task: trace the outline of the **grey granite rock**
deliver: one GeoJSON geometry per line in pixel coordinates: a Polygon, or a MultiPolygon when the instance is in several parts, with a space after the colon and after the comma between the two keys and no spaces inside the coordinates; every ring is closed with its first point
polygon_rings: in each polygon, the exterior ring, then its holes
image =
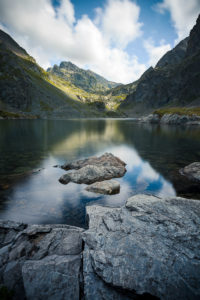
{"type": "Polygon", "coordinates": [[[158,114],[154,113],[140,119],[140,122],[156,124],[178,125],[200,125],[200,117],[196,115],[181,115],[174,113],[168,113],[164,114],[161,118],[158,114]]]}
{"type": "Polygon", "coordinates": [[[156,124],[160,122],[160,118],[158,114],[150,114],[150,115],[143,117],[140,119],[140,122],[145,123],[147,122],[148,123],[156,124]]]}
{"type": "Polygon", "coordinates": [[[106,153],[99,157],[97,157],[95,156],[80,160],[74,161],[70,163],[66,163],[60,167],[66,170],[77,169],[79,169],[83,167],[88,165],[103,166],[110,166],[121,167],[125,167],[126,164],[121,160],[117,157],[115,156],[111,153],[106,153]]]}
{"type": "Polygon", "coordinates": [[[191,179],[195,180],[200,181],[200,162],[196,162],[192,163],[182,169],[180,169],[180,172],[181,174],[186,176],[190,179],[191,179]]]}
{"type": "Polygon", "coordinates": [[[67,170],[71,169],[75,169],[77,170],[64,174],[59,180],[61,183],[66,184],[70,182],[70,181],[81,184],[81,183],[90,184],[99,181],[108,180],[114,178],[122,177],[126,173],[125,163],[110,153],[106,153],[99,157],[91,157],[86,159],[73,162],[72,163],[64,165],[61,167],[67,170]]]}
{"type": "Polygon", "coordinates": [[[160,120],[160,123],[163,124],[171,124],[180,125],[187,124],[191,124],[195,122],[197,125],[199,121],[199,125],[200,123],[200,117],[199,117],[195,115],[191,116],[187,115],[171,114],[164,114],[160,120]]]}
{"type": "Polygon", "coordinates": [[[107,194],[112,195],[110,194],[115,194],[119,193],[120,189],[120,185],[118,181],[112,180],[108,180],[106,181],[96,182],[92,184],[87,187],[86,186],[86,190],[91,192],[103,194],[107,194]]]}
{"type": "Polygon", "coordinates": [[[124,299],[118,293],[118,298],[115,295],[117,291],[123,292],[123,296],[135,298],[138,295],[146,295],[146,293],[162,299],[199,299],[200,295],[200,202],[176,197],[164,199],[146,195],[136,195],[128,200],[125,207],[121,208],[112,208],[97,206],[87,206],[87,212],[89,219],[89,230],[84,232],[83,235],[85,241],[84,258],[84,283],[86,299],[99,299],[124,299]],[[102,296],[107,294],[107,298],[102,296]]]}
{"type": "MultiPolygon", "coordinates": [[[[0,285],[6,286],[10,290],[14,290],[14,299],[24,300],[26,296],[29,299],[43,299],[43,295],[47,295],[46,285],[49,280],[49,285],[48,289],[49,293],[49,299],[54,299],[50,295],[56,295],[55,299],[66,299],[68,295],[72,294],[76,297],[79,292],[79,280],[81,264],[82,240],[81,233],[82,229],[65,225],[27,225],[8,221],[0,222],[0,285]],[[60,290],[64,285],[65,287],[61,293],[60,290]],[[32,295],[37,291],[35,297],[32,295]],[[36,277],[37,269],[39,272],[36,277]],[[39,286],[39,278],[41,282],[39,286]]],[[[79,299],[71,297],[71,299],[79,299]]]]}
{"type": "Polygon", "coordinates": [[[103,166],[87,165],[78,170],[67,173],[60,177],[59,181],[64,184],[71,182],[82,184],[82,183],[87,184],[91,184],[98,181],[108,180],[114,178],[122,177],[125,174],[126,170],[125,168],[112,166],[108,167],[109,166],[103,166]]]}
{"type": "Polygon", "coordinates": [[[78,300],[80,295],[79,294],[80,291],[79,282],[81,259],[80,255],[70,255],[64,256],[52,255],[40,260],[27,261],[23,264],[22,271],[23,280],[27,299],[34,300],[46,299],[53,300],[63,300],[67,299],[74,300],[78,300]]]}

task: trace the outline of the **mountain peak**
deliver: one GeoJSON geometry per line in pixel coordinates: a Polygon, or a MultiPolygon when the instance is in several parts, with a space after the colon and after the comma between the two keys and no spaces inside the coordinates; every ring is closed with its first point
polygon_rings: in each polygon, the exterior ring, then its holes
{"type": "Polygon", "coordinates": [[[69,61],[62,61],[59,66],[54,64],[53,68],[48,68],[47,71],[48,72],[56,75],[82,89],[88,92],[93,93],[100,93],[104,92],[109,89],[117,86],[118,84],[107,80],[103,77],[90,70],[85,70],[81,68],[80,68],[71,62],[69,61]]]}

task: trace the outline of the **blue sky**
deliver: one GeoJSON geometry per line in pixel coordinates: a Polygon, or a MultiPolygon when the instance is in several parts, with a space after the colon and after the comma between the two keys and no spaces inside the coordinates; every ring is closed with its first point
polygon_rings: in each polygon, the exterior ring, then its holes
{"type": "Polygon", "coordinates": [[[200,0],[92,0],[14,0],[0,0],[0,27],[7,32],[36,59],[39,64],[45,68],[64,60],[72,62],[83,68],[88,68],[110,80],[118,82],[127,83],[134,81],[150,66],[155,66],[156,63],[164,53],[172,48],[182,39],[188,36],[189,32],[194,25],[197,17],[200,12],[200,0]]]}

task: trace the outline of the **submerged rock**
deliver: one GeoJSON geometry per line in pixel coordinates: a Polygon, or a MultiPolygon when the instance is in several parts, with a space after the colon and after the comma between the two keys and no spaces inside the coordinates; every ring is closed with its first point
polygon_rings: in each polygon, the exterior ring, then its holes
{"type": "MultiPolygon", "coordinates": [[[[133,299],[137,295],[151,295],[163,299],[173,300],[182,299],[199,299],[200,293],[200,202],[176,197],[165,199],[161,199],[153,196],[143,195],[136,195],[128,200],[125,207],[119,208],[111,208],[99,206],[87,206],[87,212],[89,219],[89,229],[83,233],[85,243],[83,268],[84,274],[84,286],[86,299],[133,299]]],[[[148,297],[145,299],[157,299],[148,297]]]]}
{"type": "Polygon", "coordinates": [[[200,181],[200,162],[195,162],[193,163],[192,163],[182,169],[180,169],[180,172],[183,176],[184,175],[190,179],[196,180],[200,181]]]}
{"type": "Polygon", "coordinates": [[[61,167],[67,170],[71,169],[75,169],[77,170],[64,174],[59,180],[61,183],[66,184],[72,181],[72,182],[82,184],[80,183],[91,184],[98,181],[110,180],[109,179],[122,177],[126,173],[125,163],[110,153],[106,153],[99,157],[92,157],[82,160],[80,160],[64,165],[61,167]]]}
{"type": "Polygon", "coordinates": [[[86,190],[91,192],[103,194],[107,194],[112,195],[110,194],[115,194],[119,193],[120,189],[120,183],[114,180],[106,180],[108,181],[97,182],[92,184],[87,187],[86,186],[86,190]]]}

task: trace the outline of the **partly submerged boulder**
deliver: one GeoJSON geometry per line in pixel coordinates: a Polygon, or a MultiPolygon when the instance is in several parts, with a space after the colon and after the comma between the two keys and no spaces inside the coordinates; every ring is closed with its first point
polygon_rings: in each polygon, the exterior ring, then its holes
{"type": "Polygon", "coordinates": [[[192,163],[185,167],[181,169],[180,168],[180,172],[183,176],[184,175],[190,179],[195,180],[196,180],[200,181],[200,162],[195,162],[193,163],[192,163]]]}
{"type": "Polygon", "coordinates": [[[125,167],[126,164],[121,160],[117,157],[115,156],[111,153],[106,153],[99,157],[93,156],[85,159],[74,161],[70,163],[67,163],[61,166],[61,168],[65,169],[65,170],[78,169],[88,165],[103,166],[110,166],[121,167],[125,167]]]}
{"type": "Polygon", "coordinates": [[[113,208],[98,206],[87,206],[87,212],[89,219],[89,230],[85,231],[83,235],[85,241],[83,269],[84,275],[84,286],[85,296],[87,300],[116,299],[140,299],[135,295],[143,295],[144,299],[162,299],[173,300],[182,299],[199,299],[200,293],[200,202],[195,200],[191,200],[175,197],[173,198],[161,199],[157,197],[145,195],[137,195],[127,200],[126,207],[118,208],[113,208]]]}
{"type": "Polygon", "coordinates": [[[67,170],[71,169],[75,169],[75,171],[70,172],[63,175],[59,180],[61,183],[66,184],[70,182],[79,183],[91,184],[98,181],[102,181],[121,177],[125,174],[126,170],[125,166],[126,164],[117,157],[110,153],[106,153],[99,157],[92,157],[82,160],[75,161],[71,163],[63,165],[62,168],[67,170]]]}
{"type": "Polygon", "coordinates": [[[86,186],[86,190],[91,192],[103,194],[107,194],[112,195],[110,194],[115,194],[119,193],[120,189],[120,185],[118,181],[112,180],[105,180],[107,181],[96,182],[92,184],[87,187],[86,186]]]}
{"type": "Polygon", "coordinates": [[[71,182],[82,184],[82,183],[87,184],[91,184],[98,181],[108,180],[114,178],[122,177],[125,173],[126,171],[125,167],[105,166],[103,166],[87,165],[78,170],[67,173],[60,177],[59,181],[64,184],[71,182]]]}

